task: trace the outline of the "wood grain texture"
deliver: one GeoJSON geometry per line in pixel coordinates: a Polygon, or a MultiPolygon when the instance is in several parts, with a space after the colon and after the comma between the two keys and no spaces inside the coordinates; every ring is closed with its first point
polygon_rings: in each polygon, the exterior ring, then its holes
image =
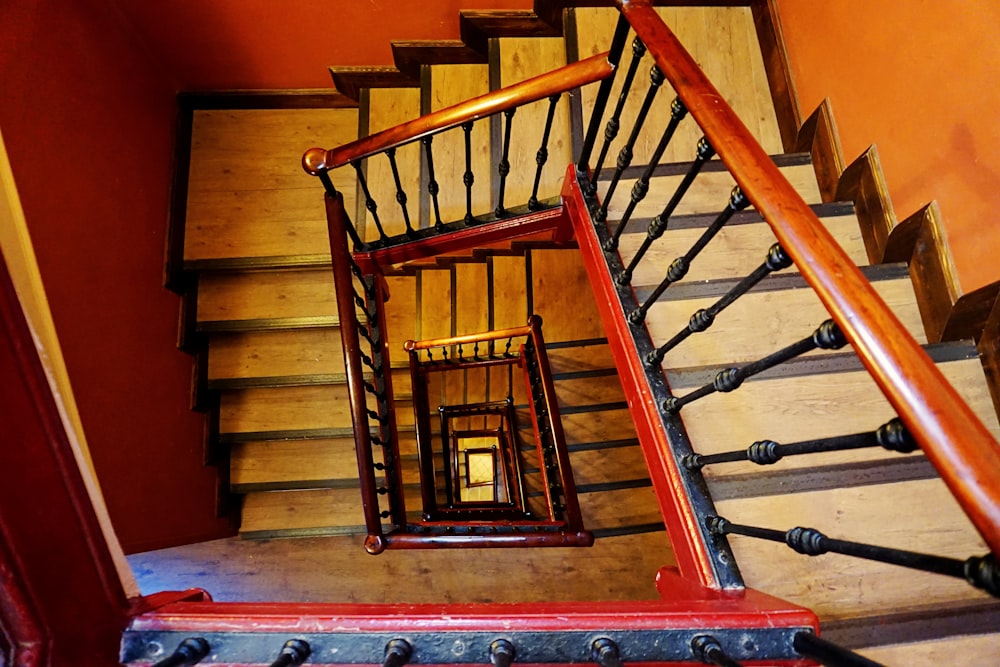
{"type": "Polygon", "coordinates": [[[364,531],[360,494],[356,488],[248,493],[244,499],[240,533],[251,533],[255,531],[285,531],[342,526],[357,527],[364,531]]]}
{"type": "Polygon", "coordinates": [[[419,280],[420,299],[419,304],[420,320],[418,337],[423,340],[451,336],[454,332],[451,303],[452,273],[450,269],[429,269],[420,271],[419,280]]]}
{"type": "Polygon", "coordinates": [[[399,71],[410,77],[419,78],[422,66],[457,64],[486,63],[486,49],[478,50],[461,40],[423,40],[421,41],[393,41],[391,45],[394,63],[399,71]]]}
{"type": "Polygon", "coordinates": [[[596,530],[648,524],[662,521],[655,496],[651,487],[634,488],[578,494],[578,498],[584,523],[588,530],[596,530]]]}
{"type": "Polygon", "coordinates": [[[288,441],[269,441],[234,444],[231,449],[231,484],[235,486],[251,484],[266,484],[296,482],[304,480],[350,480],[354,482],[356,494],[360,495],[356,488],[358,474],[353,438],[288,441]]]}
{"type": "Polygon", "coordinates": [[[648,477],[648,471],[640,447],[634,446],[571,452],[570,459],[574,477],[578,487],[590,484],[605,482],[612,480],[634,480],[648,477]]]}
{"type": "Polygon", "coordinates": [[[603,330],[581,258],[577,252],[569,250],[531,250],[533,303],[535,313],[542,317],[546,342],[566,341],[601,337],[603,330]]]}
{"type": "Polygon", "coordinates": [[[624,403],[625,395],[620,382],[616,374],[557,380],[554,385],[560,408],[569,408],[611,403],[624,403]]]}
{"type": "MultiPolygon", "coordinates": [[[[839,180],[844,168],[844,159],[830,101],[827,97],[804,122],[798,131],[795,151],[810,153],[823,201],[834,201],[839,180]]],[[[884,261],[903,261],[888,258],[884,261]]]]}
{"type": "Polygon", "coordinates": [[[363,89],[417,87],[420,79],[403,73],[394,67],[358,66],[334,66],[329,69],[336,90],[347,98],[358,101],[363,89]]]}
{"type": "MultiPolygon", "coordinates": [[[[972,665],[988,665],[995,661],[1000,638],[996,632],[988,634],[971,634],[930,641],[914,641],[914,643],[865,648],[858,650],[860,654],[869,659],[884,664],[896,664],[911,667],[934,667],[954,661],[960,656],[962,662],[972,665]]],[[[942,609],[940,613],[944,614],[948,612],[942,609]]]]}
{"type": "MultiPolygon", "coordinates": [[[[331,141],[346,141],[356,134],[357,111],[353,109],[266,109],[262,110],[218,110],[196,111],[194,115],[187,204],[184,259],[189,260],[216,258],[310,254],[329,254],[322,198],[315,181],[302,174],[299,164],[301,153],[307,147],[331,141]]],[[[354,180],[352,173],[335,179],[353,203],[354,180]]]]}
{"type": "Polygon", "coordinates": [[[838,201],[853,201],[871,263],[879,263],[883,261],[888,236],[897,222],[880,162],[876,146],[872,145],[846,168],[839,179],[836,195],[838,201]]]}
{"type": "Polygon", "coordinates": [[[505,328],[524,325],[527,321],[529,316],[525,294],[527,282],[525,258],[521,256],[496,255],[490,258],[493,274],[493,286],[492,295],[494,314],[494,328],[505,328]]]}
{"type": "MultiPolygon", "coordinates": [[[[796,526],[815,527],[831,537],[867,542],[964,559],[973,554],[981,555],[987,548],[940,480],[926,480],[798,494],[796,504],[782,497],[766,497],[718,502],[718,513],[734,522],[786,530],[796,526]],[[901,507],[934,507],[934,512],[900,512],[901,507]]],[[[810,558],[796,553],[784,545],[732,535],[731,545],[749,586],[811,608],[824,620],[888,612],[917,604],[946,604],[961,600],[984,599],[988,596],[960,580],[833,554],[810,558]]]]}
{"type": "Polygon", "coordinates": [[[568,444],[600,442],[629,439],[635,438],[635,430],[627,408],[620,409],[562,415],[563,428],[568,444]]]}
{"type": "Polygon", "coordinates": [[[331,327],[290,331],[256,332],[221,334],[213,336],[210,346],[208,376],[209,380],[241,378],[256,378],[323,374],[328,375],[344,375],[344,367],[339,330],[331,327]]]}
{"type": "Polygon", "coordinates": [[[977,344],[989,389],[993,399],[994,406],[998,415],[1000,415],[1000,298],[994,303],[986,322],[982,335],[977,344]]]}
{"type": "Polygon", "coordinates": [[[776,0],[765,0],[750,3],[754,24],[763,62],[763,68],[768,81],[777,124],[785,150],[792,150],[796,143],[797,135],[802,120],[789,57],[784,39],[776,0]]]}
{"type": "Polygon", "coordinates": [[[301,271],[252,272],[202,275],[199,281],[198,304],[198,321],[241,320],[322,316],[335,317],[337,313],[332,270],[305,270],[301,271]]]}

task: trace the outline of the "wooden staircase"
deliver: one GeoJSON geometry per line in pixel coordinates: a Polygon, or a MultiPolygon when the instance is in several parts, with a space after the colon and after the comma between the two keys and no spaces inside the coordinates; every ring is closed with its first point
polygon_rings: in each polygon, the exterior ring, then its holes
{"type": "MultiPolygon", "coordinates": [[[[565,37],[490,37],[485,63],[433,64],[420,68],[419,87],[360,87],[360,108],[197,112],[194,128],[185,241],[185,268],[198,276],[196,332],[208,339],[204,388],[219,398],[215,449],[228,452],[230,492],[242,499],[240,534],[246,538],[352,535],[364,532],[323,205],[317,185],[297,165],[304,147],[334,146],[560,66],[606,49],[615,22],[613,10],[583,7],[567,14],[565,37]]],[[[584,266],[576,246],[545,238],[481,248],[460,255],[398,265],[389,276],[388,337],[399,356],[392,360],[409,510],[420,508],[404,342],[522,325],[532,312],[542,316],[585,524],[601,541],[630,536],[622,557],[648,532],[663,532],[663,523],[612,355],[584,266]]],[[[840,537],[965,558],[986,548],[920,453],[905,456],[864,450],[785,460],[763,473],[748,463],[706,467],[704,472],[720,515],[737,522],[779,528],[808,524],[840,537]]],[[[990,657],[996,642],[997,605],[962,582],[827,555],[810,560],[777,545],[731,537],[732,548],[747,585],[816,610],[828,635],[890,664],[932,664],[949,651],[990,657]],[[952,614],[970,619],[964,629],[928,630],[927,618],[952,614]]],[[[736,449],[764,437],[784,442],[873,429],[893,415],[852,352],[816,353],[751,380],[738,392],[720,394],[684,407],[683,422],[699,454],[736,449]]],[[[816,298],[792,269],[774,275],[722,314],[713,328],[669,354],[663,369],[677,395],[710,381],[720,367],[756,359],[809,333],[827,316],[816,298]]],[[[779,139],[747,8],[666,8],[661,11],[739,112],[767,150],[780,154],[779,139]]],[[[686,277],[650,309],[646,323],[654,340],[665,340],[762,261],[774,235],[750,209],[736,215],[686,277]]],[[[639,301],[653,289],[671,260],[685,251],[723,205],[734,182],[712,163],[633,276],[639,301]]],[[[777,155],[774,160],[855,262],[867,265],[864,243],[850,203],[822,201],[808,154],[777,155]]],[[[690,123],[675,139],[665,161],[619,242],[625,262],[645,237],[646,225],[681,178],[699,135],[690,123]]],[[[1000,430],[973,344],[928,345],[928,352],[996,436],[1000,430]]],[[[865,274],[915,337],[926,342],[905,265],[865,266],[865,274]]],[[[541,118],[518,117],[513,140],[507,202],[512,205],[528,200],[541,118]]],[[[579,109],[561,100],[547,159],[557,165],[569,164],[588,119],[592,89],[585,89],[579,109]]],[[[502,125],[476,127],[477,213],[488,211],[502,125]]],[[[391,171],[373,163],[362,172],[387,234],[403,233],[391,171]]],[[[415,226],[433,225],[433,212],[419,179],[421,160],[418,143],[397,152],[415,226]]],[[[337,186],[365,239],[378,238],[373,220],[347,168],[337,171],[337,186]]],[[[460,174],[465,167],[457,134],[434,139],[435,170],[460,174]]],[[[441,188],[441,218],[457,220],[465,214],[464,191],[441,188]]],[[[642,135],[632,165],[647,160],[658,137],[642,135]]],[[[558,168],[540,190],[539,199],[558,195],[562,173],[558,168]]],[[[634,165],[617,189],[627,193],[640,169],[634,165]]],[[[623,116],[633,114],[640,100],[633,94],[623,116]]],[[[607,219],[618,220],[622,209],[611,207],[607,219]]]]}

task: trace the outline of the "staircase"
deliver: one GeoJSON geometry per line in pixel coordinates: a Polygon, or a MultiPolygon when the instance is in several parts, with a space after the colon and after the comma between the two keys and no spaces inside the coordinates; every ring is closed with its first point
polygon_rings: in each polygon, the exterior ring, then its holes
{"type": "MultiPolygon", "coordinates": [[[[219,402],[214,451],[229,453],[229,491],[241,499],[240,535],[245,538],[364,535],[351,419],[323,207],[315,183],[297,167],[303,146],[335,146],[606,50],[616,22],[616,10],[580,8],[567,14],[565,38],[492,37],[484,62],[423,66],[418,87],[361,88],[359,108],[198,112],[194,126],[185,241],[185,269],[197,275],[197,334],[207,339],[206,388],[219,402]]],[[[664,529],[665,499],[654,491],[635,426],[636,389],[623,390],[621,361],[612,348],[626,313],[614,315],[594,299],[599,269],[580,236],[574,244],[545,235],[394,266],[388,277],[387,329],[390,345],[522,325],[533,312],[542,316],[585,526],[622,558],[664,529]]],[[[832,536],[963,558],[988,550],[922,454],[898,455],[878,449],[789,457],[763,473],[749,461],[705,466],[702,471],[718,515],[740,524],[785,529],[804,524],[832,536]],[[935,510],[902,514],[911,505],[935,510]]],[[[746,585],[814,610],[821,619],[824,635],[888,664],[934,664],[940,655],[989,656],[996,641],[997,604],[962,581],[831,555],[808,559],[780,546],[733,535],[728,541],[746,585]],[[928,623],[935,615],[966,619],[966,625],[928,623]]],[[[682,408],[683,427],[699,456],[740,449],[764,437],[784,444],[875,429],[894,414],[852,351],[817,351],[746,381],[739,391],[712,395],[682,408]]],[[[749,10],[742,8],[671,8],[660,10],[831,234],[919,342],[926,343],[905,264],[869,265],[851,203],[822,201],[808,154],[782,155],[761,65],[739,65],[758,57],[749,10]],[[734,54],[733,62],[711,57],[717,50],[734,54]],[[724,31],[705,31],[705,24],[730,26],[724,31]]],[[[794,267],[771,275],[718,316],[715,325],[665,356],[662,367],[673,394],[683,396],[712,380],[720,369],[757,360],[811,332],[828,315],[794,267]]],[[[670,338],[699,308],[708,308],[763,261],[774,236],[761,218],[749,209],[735,214],[685,276],[649,308],[644,326],[657,345],[670,338]]],[[[667,268],[713,222],[735,183],[716,159],[709,163],[631,278],[638,304],[653,292],[667,268]]],[[[347,168],[336,171],[337,187],[365,241],[379,238],[374,215],[390,237],[407,230],[395,207],[397,181],[388,166],[369,161],[358,177],[347,168]],[[364,188],[380,208],[366,210],[364,188]]],[[[617,242],[621,262],[627,263],[646,238],[648,224],[687,172],[700,131],[690,121],[677,132],[617,242]]],[[[564,97],[556,106],[548,159],[552,164],[536,195],[540,201],[556,197],[590,120],[597,87],[588,87],[572,103],[564,97]]],[[[996,437],[1000,429],[972,342],[925,345],[928,353],[996,437]]],[[[543,104],[515,117],[505,201],[513,207],[532,196],[537,134],[546,121],[543,104]]],[[[474,127],[474,171],[480,187],[471,206],[477,215],[493,210],[504,125],[500,118],[474,127]]],[[[408,373],[403,354],[391,360],[408,510],[420,508],[408,373]]],[[[598,200],[609,201],[606,224],[613,230],[660,136],[646,129],[636,139],[633,160],[616,186],[617,199],[607,197],[620,137],[598,182],[598,200]]],[[[396,159],[415,228],[435,223],[418,143],[399,150],[396,159]]],[[[459,131],[434,138],[434,167],[438,174],[464,172],[459,131]]],[[[441,188],[439,214],[444,221],[461,219],[467,211],[464,190],[441,188]]],[[[646,87],[641,84],[629,97],[621,118],[634,118],[646,87]]],[[[636,78],[648,80],[648,57],[636,78]]],[[[661,105],[674,95],[664,84],[661,105]]]]}

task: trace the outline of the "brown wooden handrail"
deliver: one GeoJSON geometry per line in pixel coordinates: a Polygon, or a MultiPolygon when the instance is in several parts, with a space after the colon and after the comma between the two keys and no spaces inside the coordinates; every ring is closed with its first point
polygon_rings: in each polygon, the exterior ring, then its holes
{"type": "Polygon", "coordinates": [[[651,0],[617,0],[620,8],[747,197],[770,226],[795,265],[849,339],[863,363],[994,553],[1000,553],[1000,446],[875,291],[767,155],[677,39],[653,10],[651,0]]]}
{"type": "Polygon", "coordinates": [[[407,352],[438,347],[446,347],[455,345],[506,339],[530,335],[532,331],[531,325],[470,334],[417,341],[410,340],[404,341],[404,348],[407,352]]]}
{"type": "Polygon", "coordinates": [[[312,176],[351,162],[459,125],[468,121],[476,120],[607,78],[616,69],[609,63],[607,52],[578,61],[558,69],[423,116],[402,124],[332,149],[312,148],[306,151],[302,159],[303,169],[312,176]]]}

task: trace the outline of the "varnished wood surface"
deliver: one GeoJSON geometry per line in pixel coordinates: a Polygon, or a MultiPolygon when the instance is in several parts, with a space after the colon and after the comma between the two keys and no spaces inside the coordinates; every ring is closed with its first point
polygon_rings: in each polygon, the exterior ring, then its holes
{"type": "Polygon", "coordinates": [[[987,381],[997,414],[1000,415],[1000,299],[996,299],[986,322],[983,332],[977,345],[981,358],[987,381]]]}
{"type": "Polygon", "coordinates": [[[533,307],[536,314],[542,317],[546,341],[552,342],[601,337],[604,333],[580,255],[576,252],[569,250],[532,250],[531,254],[533,307]]]}
{"type": "Polygon", "coordinates": [[[998,642],[1000,638],[994,633],[988,634],[972,634],[934,640],[859,649],[858,652],[865,657],[880,663],[890,665],[906,665],[910,667],[935,667],[952,662],[959,657],[965,663],[971,665],[989,665],[996,660],[998,642]]]}
{"type": "MultiPolygon", "coordinates": [[[[836,192],[840,177],[844,170],[844,159],[830,101],[827,97],[804,122],[798,132],[795,150],[810,153],[823,201],[827,202],[836,200],[836,192]]],[[[904,261],[897,259],[888,259],[885,261],[904,261]]]]}
{"type": "Polygon", "coordinates": [[[357,469],[353,438],[327,439],[253,442],[233,444],[231,451],[231,471],[230,482],[234,485],[295,483],[304,480],[352,480],[357,493],[357,469]]]}
{"type": "Polygon", "coordinates": [[[1000,446],[909,336],[898,332],[903,328],[798,195],[783,178],[747,129],[726,106],[717,104],[720,95],[646,2],[624,2],[622,8],[669,80],[687,82],[689,86],[680,93],[691,114],[698,119],[707,136],[758,210],[772,224],[779,241],[801,268],[805,276],[840,325],[866,365],[971,518],[993,549],[1000,549],[1000,446]]]}
{"type": "Polygon", "coordinates": [[[338,92],[350,99],[357,101],[360,97],[362,89],[415,87],[419,86],[419,78],[400,72],[396,67],[354,66],[335,66],[330,68],[330,72],[334,85],[338,92]]]}
{"type": "Polygon", "coordinates": [[[888,238],[897,221],[892,206],[876,146],[872,145],[843,171],[838,182],[836,200],[853,201],[864,238],[870,261],[875,264],[883,261],[888,238]]]}
{"type": "Polygon", "coordinates": [[[198,303],[198,321],[246,320],[326,316],[335,318],[337,314],[332,274],[330,270],[307,270],[303,271],[258,272],[201,275],[199,280],[198,303]]]}

